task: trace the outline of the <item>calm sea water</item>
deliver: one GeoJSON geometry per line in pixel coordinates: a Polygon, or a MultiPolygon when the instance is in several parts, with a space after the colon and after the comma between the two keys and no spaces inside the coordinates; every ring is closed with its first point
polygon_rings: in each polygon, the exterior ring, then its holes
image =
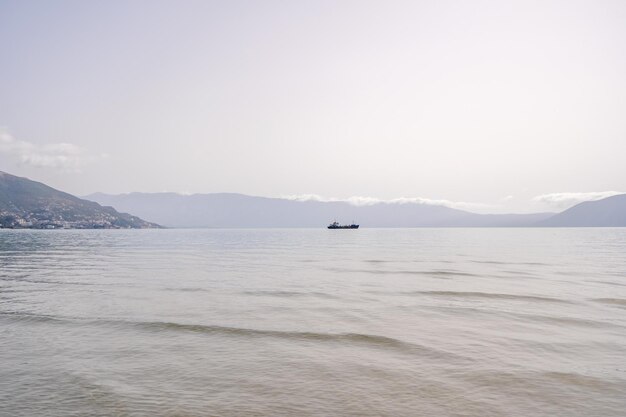
{"type": "Polygon", "coordinates": [[[15,231],[0,230],[0,416],[584,416],[626,416],[626,229],[431,229],[289,230],[15,231]]]}

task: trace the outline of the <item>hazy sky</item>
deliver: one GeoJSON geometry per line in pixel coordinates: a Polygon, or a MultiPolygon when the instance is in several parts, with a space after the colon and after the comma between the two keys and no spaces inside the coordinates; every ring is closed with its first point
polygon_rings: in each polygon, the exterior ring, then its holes
{"type": "Polygon", "coordinates": [[[370,197],[379,199],[420,198],[483,212],[557,210],[580,199],[626,190],[626,1],[414,1],[0,1],[0,170],[42,181],[79,196],[98,191],[116,193],[133,191],[234,192],[267,196],[317,195],[326,198],[370,197]]]}

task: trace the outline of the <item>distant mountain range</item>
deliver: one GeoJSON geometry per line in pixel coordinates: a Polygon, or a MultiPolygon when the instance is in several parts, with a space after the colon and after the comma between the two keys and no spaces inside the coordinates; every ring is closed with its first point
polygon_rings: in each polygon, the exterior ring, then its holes
{"type": "Polygon", "coordinates": [[[258,197],[226,193],[185,195],[173,193],[135,193],[116,195],[97,193],[84,197],[102,204],[113,206],[120,210],[131,212],[150,220],[169,227],[259,228],[264,227],[323,227],[335,219],[341,222],[358,222],[363,227],[513,227],[532,226],[553,216],[553,213],[524,214],[477,214],[438,205],[407,203],[382,203],[358,206],[345,202],[297,201],[286,199],[258,197]]]}
{"type": "Polygon", "coordinates": [[[626,194],[622,194],[595,201],[589,201],[581,203],[549,218],[539,222],[538,226],[555,227],[626,227],[626,194]]]}
{"type": "Polygon", "coordinates": [[[342,201],[301,201],[286,199],[259,197],[228,193],[183,195],[174,193],[135,193],[115,195],[96,193],[82,199],[57,190],[38,182],[0,172],[0,228],[153,228],[161,226],[188,228],[195,227],[226,228],[301,227],[324,227],[333,220],[360,223],[362,227],[595,227],[626,227],[626,194],[581,203],[561,213],[513,214],[478,214],[439,205],[412,203],[378,203],[366,205],[356,205],[342,201]]]}
{"type": "Polygon", "coordinates": [[[90,229],[95,228],[154,228],[160,226],[125,213],[120,213],[111,207],[103,207],[97,203],[81,199],[66,193],[57,190],[38,182],[0,172],[0,228],[35,228],[39,229],[72,228],[90,229]]]}

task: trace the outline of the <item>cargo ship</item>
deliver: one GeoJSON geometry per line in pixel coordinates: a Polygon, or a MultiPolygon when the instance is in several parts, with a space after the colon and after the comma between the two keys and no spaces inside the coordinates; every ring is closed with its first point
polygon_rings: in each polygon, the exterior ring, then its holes
{"type": "Polygon", "coordinates": [[[326,228],[331,229],[358,229],[359,227],[359,225],[354,223],[349,225],[340,225],[338,222],[334,221],[326,228]]]}

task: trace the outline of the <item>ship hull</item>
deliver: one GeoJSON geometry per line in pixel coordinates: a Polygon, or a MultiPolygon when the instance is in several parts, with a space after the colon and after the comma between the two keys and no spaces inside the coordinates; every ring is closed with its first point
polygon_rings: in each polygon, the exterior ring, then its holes
{"type": "Polygon", "coordinates": [[[358,229],[359,227],[359,225],[342,225],[340,226],[329,226],[326,228],[331,229],[358,229]]]}

